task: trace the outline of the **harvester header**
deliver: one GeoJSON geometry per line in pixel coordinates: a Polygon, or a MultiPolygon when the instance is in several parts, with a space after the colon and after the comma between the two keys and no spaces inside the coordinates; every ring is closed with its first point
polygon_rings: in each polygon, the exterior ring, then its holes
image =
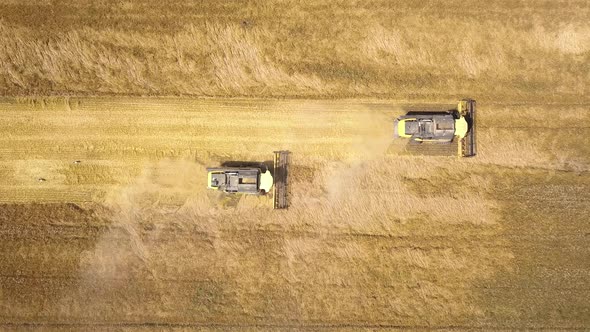
{"type": "Polygon", "coordinates": [[[275,209],[283,209],[288,208],[289,204],[288,199],[288,175],[290,160],[290,151],[274,151],[274,175],[275,181],[273,189],[273,202],[275,209]]]}

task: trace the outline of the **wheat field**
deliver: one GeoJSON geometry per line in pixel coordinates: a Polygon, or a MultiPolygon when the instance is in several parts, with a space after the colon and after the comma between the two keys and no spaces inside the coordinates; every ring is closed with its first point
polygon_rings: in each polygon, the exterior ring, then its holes
{"type": "Polygon", "coordinates": [[[450,100],[473,96],[482,101],[588,102],[590,34],[590,4],[585,0],[555,1],[457,1],[321,0],[239,1],[132,1],[112,0],[90,1],[30,1],[1,0],[0,5],[0,93],[4,95],[157,95],[315,97],[377,97],[424,100],[450,100]]]}
{"type": "Polygon", "coordinates": [[[0,158],[2,321],[3,326],[87,329],[184,328],[223,329],[375,329],[435,327],[482,328],[583,328],[589,325],[587,300],[589,187],[588,114],[583,107],[479,105],[479,156],[473,159],[404,155],[399,142],[392,142],[392,120],[413,105],[389,100],[304,100],[147,98],[6,98],[0,104],[3,116],[0,158]],[[266,161],[276,149],[292,150],[291,207],[285,211],[274,211],[269,197],[228,197],[206,191],[205,168],[229,160],[266,161]],[[528,114],[535,114],[536,120],[521,126],[528,114]],[[546,128],[547,121],[555,117],[559,126],[546,128]]]}
{"type": "Polygon", "coordinates": [[[258,331],[557,330],[590,330],[590,284],[590,99],[590,4],[586,1],[466,1],[310,0],[244,1],[0,0],[0,251],[0,330],[209,331],[258,331]],[[392,140],[394,118],[414,108],[447,109],[465,96],[478,100],[478,155],[474,158],[409,154],[405,142],[392,140]],[[227,161],[268,161],[280,149],[292,151],[290,209],[273,211],[270,197],[228,196],[206,191],[205,168],[227,161]]]}

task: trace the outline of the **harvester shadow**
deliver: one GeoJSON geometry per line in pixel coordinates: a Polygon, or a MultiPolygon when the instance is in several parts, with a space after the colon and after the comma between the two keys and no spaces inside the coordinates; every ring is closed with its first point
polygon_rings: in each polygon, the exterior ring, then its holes
{"type": "Polygon", "coordinates": [[[273,172],[274,164],[273,160],[268,160],[263,162],[243,161],[229,161],[223,162],[221,163],[221,167],[232,167],[253,168],[262,168],[264,172],[265,171],[269,170],[269,171],[273,172]]]}
{"type": "Polygon", "coordinates": [[[439,105],[419,104],[414,104],[412,105],[408,105],[401,108],[404,112],[409,114],[414,113],[440,112],[447,112],[451,113],[457,110],[457,107],[450,104],[448,105],[439,105]]]}
{"type": "Polygon", "coordinates": [[[458,114],[456,110],[449,110],[445,109],[441,110],[429,109],[425,109],[423,110],[419,110],[407,111],[406,115],[412,115],[431,114],[439,114],[443,113],[452,114],[456,117],[458,117],[458,114]]]}

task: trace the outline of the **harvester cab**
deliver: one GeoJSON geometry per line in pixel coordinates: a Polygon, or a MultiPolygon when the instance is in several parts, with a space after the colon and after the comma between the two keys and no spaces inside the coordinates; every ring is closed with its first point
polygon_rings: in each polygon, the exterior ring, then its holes
{"type": "Polygon", "coordinates": [[[458,155],[462,157],[470,157],[476,155],[475,129],[475,100],[466,99],[459,102],[456,110],[446,111],[432,111],[430,110],[417,112],[415,111],[409,113],[396,119],[394,123],[394,138],[410,138],[410,143],[415,144],[431,143],[440,144],[448,144],[457,141],[458,151],[458,155]]]}
{"type": "Polygon", "coordinates": [[[284,209],[288,207],[288,168],[290,160],[290,153],[287,151],[275,151],[272,170],[262,163],[258,164],[254,163],[247,163],[247,165],[226,167],[207,168],[207,188],[209,189],[222,191],[228,194],[242,194],[265,195],[272,192],[273,200],[273,205],[275,209],[284,209]]]}

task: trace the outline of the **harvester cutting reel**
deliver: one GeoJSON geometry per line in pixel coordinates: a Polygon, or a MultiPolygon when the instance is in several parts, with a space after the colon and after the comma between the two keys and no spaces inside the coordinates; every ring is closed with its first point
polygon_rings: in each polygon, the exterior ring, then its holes
{"type": "Polygon", "coordinates": [[[458,146],[458,155],[461,157],[471,157],[475,156],[477,151],[476,138],[476,101],[469,99],[463,99],[458,104],[458,112],[460,116],[464,117],[468,125],[468,130],[466,134],[463,138],[459,138],[460,140],[458,146]]]}

